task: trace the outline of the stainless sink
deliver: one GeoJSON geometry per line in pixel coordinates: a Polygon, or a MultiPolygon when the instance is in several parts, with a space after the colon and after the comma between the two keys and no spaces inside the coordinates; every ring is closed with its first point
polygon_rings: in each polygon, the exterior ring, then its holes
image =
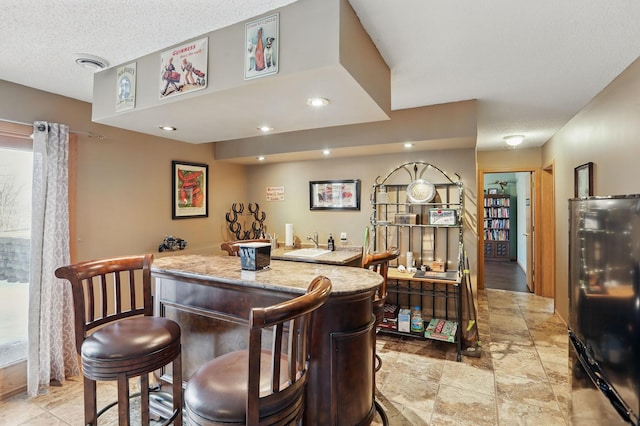
{"type": "Polygon", "coordinates": [[[286,252],[285,251],[284,256],[299,257],[315,257],[330,253],[332,252],[330,250],[322,249],[309,248],[300,249],[286,252]]]}

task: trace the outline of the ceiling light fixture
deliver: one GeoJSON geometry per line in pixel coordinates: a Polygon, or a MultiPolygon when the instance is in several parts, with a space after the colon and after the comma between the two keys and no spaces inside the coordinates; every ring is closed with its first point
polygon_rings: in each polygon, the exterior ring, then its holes
{"type": "Polygon", "coordinates": [[[264,161],[265,159],[265,157],[263,156],[259,156],[257,157],[256,157],[258,161],[264,161]]]}
{"type": "Polygon", "coordinates": [[[407,142],[405,144],[404,142],[404,147],[408,149],[408,148],[412,148],[413,147],[413,143],[407,142]]]}
{"type": "Polygon", "coordinates": [[[159,126],[160,129],[167,132],[175,131],[178,129],[172,126],[159,126]]]}
{"type": "Polygon", "coordinates": [[[520,145],[523,141],[525,136],[521,135],[511,135],[503,138],[505,141],[507,145],[512,146],[514,147],[520,145]]]}
{"type": "Polygon", "coordinates": [[[330,155],[331,153],[332,152],[328,149],[325,149],[321,152],[325,155],[330,155]]]}
{"type": "Polygon", "coordinates": [[[86,54],[75,54],[74,59],[75,63],[90,71],[96,71],[104,69],[108,67],[108,62],[104,59],[94,55],[86,54]]]}
{"type": "Polygon", "coordinates": [[[274,130],[274,128],[269,126],[263,125],[264,126],[259,126],[258,129],[259,130],[264,133],[269,132],[273,130],[274,130]]]}
{"type": "Polygon", "coordinates": [[[310,106],[315,107],[320,107],[328,105],[330,102],[329,100],[325,98],[321,98],[317,97],[318,98],[308,98],[306,103],[310,106]]]}

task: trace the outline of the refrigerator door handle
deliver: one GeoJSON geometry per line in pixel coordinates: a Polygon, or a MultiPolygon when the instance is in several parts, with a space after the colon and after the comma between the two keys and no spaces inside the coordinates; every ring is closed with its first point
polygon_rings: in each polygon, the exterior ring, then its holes
{"type": "Polygon", "coordinates": [[[597,362],[592,359],[588,354],[585,346],[575,335],[570,329],[569,332],[569,337],[578,359],[591,380],[598,389],[607,397],[609,401],[623,419],[627,422],[633,425],[637,425],[637,420],[634,422],[631,416],[636,417],[631,409],[625,404],[623,400],[609,383],[597,362]]]}

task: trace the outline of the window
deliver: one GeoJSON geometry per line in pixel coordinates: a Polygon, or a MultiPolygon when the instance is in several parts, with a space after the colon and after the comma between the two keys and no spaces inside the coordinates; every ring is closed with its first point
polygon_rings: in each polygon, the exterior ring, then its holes
{"type": "Polygon", "coordinates": [[[32,132],[29,126],[0,123],[0,368],[26,358],[27,346],[28,294],[31,213],[32,147],[31,139],[27,136],[32,132]]]}

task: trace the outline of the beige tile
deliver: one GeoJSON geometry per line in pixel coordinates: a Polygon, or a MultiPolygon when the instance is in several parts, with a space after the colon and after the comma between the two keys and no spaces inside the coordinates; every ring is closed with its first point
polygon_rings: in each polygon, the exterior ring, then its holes
{"type": "Polygon", "coordinates": [[[31,421],[30,420],[46,413],[46,411],[35,404],[31,400],[26,397],[26,393],[24,393],[19,395],[0,401],[0,425],[19,425],[31,421]]]}
{"type": "Polygon", "coordinates": [[[477,426],[497,424],[497,414],[495,398],[492,396],[451,386],[441,385],[438,394],[432,418],[431,425],[473,425],[477,426]]]}
{"type": "Polygon", "coordinates": [[[480,393],[490,396],[495,396],[495,384],[493,371],[462,363],[447,361],[444,366],[440,384],[480,393]]]}
{"type": "Polygon", "coordinates": [[[566,422],[565,418],[560,411],[553,410],[533,405],[529,405],[510,401],[498,402],[498,411],[499,425],[510,426],[537,426],[541,425],[548,426],[566,426],[566,422]]]}
{"type": "Polygon", "coordinates": [[[568,357],[568,348],[562,348],[555,346],[546,346],[536,345],[536,349],[541,360],[544,365],[549,364],[565,364],[568,357]]]}
{"type": "Polygon", "coordinates": [[[523,404],[537,406],[549,410],[560,411],[552,388],[550,384],[543,380],[534,380],[520,376],[514,376],[496,375],[496,397],[499,403],[508,401],[523,404]]]}
{"type": "MultiPolygon", "coordinates": [[[[500,425],[566,425],[570,400],[568,361],[568,343],[565,326],[554,313],[552,300],[530,294],[509,292],[502,290],[483,290],[478,293],[478,320],[480,357],[463,356],[461,362],[457,362],[456,346],[450,343],[401,337],[379,333],[376,337],[376,350],[383,361],[382,368],[376,375],[376,398],[384,408],[392,426],[437,425],[500,425]]],[[[31,399],[22,394],[0,402],[0,425],[44,425],[83,426],[82,377],[72,377],[62,386],[52,386],[48,394],[31,399]]],[[[98,386],[98,405],[101,406],[116,399],[115,382],[100,382],[98,386]]],[[[114,407],[101,417],[100,426],[117,425],[117,411],[114,407]]],[[[136,425],[137,406],[134,399],[132,421],[136,425]]],[[[379,426],[382,420],[377,415],[372,425],[379,426]]],[[[137,388],[137,379],[131,384],[137,388]]]]}

